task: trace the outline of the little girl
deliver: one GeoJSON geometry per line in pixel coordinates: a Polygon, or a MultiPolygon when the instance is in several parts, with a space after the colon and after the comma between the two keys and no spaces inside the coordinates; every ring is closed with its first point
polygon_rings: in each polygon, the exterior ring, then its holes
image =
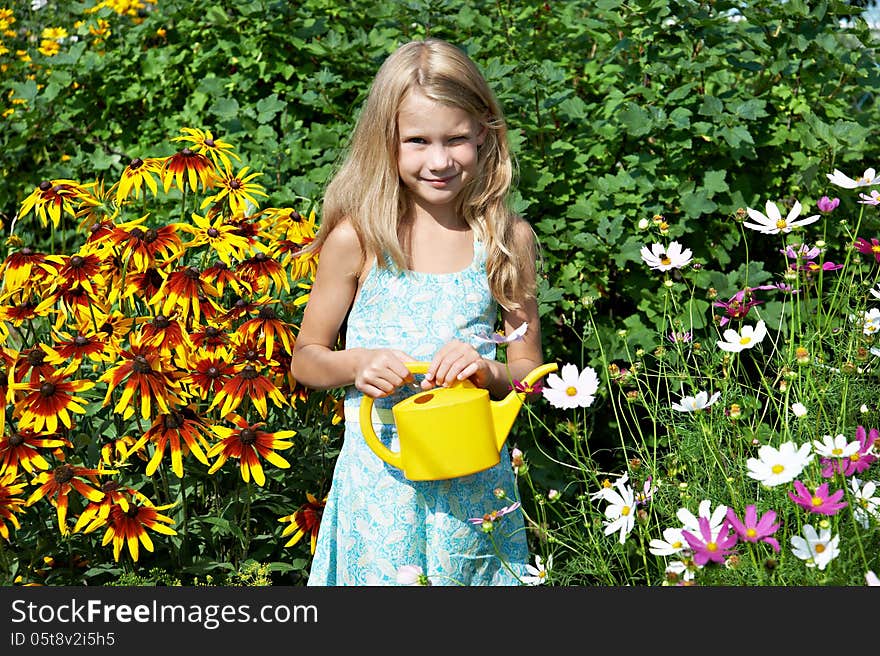
{"type": "Polygon", "coordinates": [[[434,38],[404,44],[381,65],[353,133],[348,154],[324,193],[321,228],[310,249],[320,249],[318,268],[293,353],[291,372],[302,385],[315,389],[346,387],[344,442],[335,467],[309,577],[308,585],[395,585],[400,568],[424,573],[421,580],[436,585],[518,585],[529,557],[522,512],[507,513],[489,535],[475,519],[510,506],[518,496],[508,449],[502,448],[501,462],[488,470],[450,480],[412,481],[377,457],[364,441],[357,416],[363,394],[374,399],[374,427],[383,443],[398,451],[390,407],[413,393],[467,379],[497,398],[508,395],[512,383],[542,364],[541,337],[535,293],[536,242],[530,225],[507,208],[513,172],[505,121],[492,91],[474,63],[458,48],[434,38]],[[523,337],[506,345],[506,364],[496,360],[493,334],[499,307],[504,335],[526,327],[523,337]],[[406,362],[429,361],[427,372],[417,383],[406,362]],[[344,329],[344,348],[335,348],[344,329]]]}

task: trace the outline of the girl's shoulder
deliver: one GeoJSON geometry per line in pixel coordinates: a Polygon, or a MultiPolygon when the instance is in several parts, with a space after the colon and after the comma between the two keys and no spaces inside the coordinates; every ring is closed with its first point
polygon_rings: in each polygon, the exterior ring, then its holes
{"type": "Polygon", "coordinates": [[[356,267],[349,273],[355,273],[359,278],[365,262],[365,255],[360,236],[351,221],[344,219],[337,223],[327,235],[321,247],[320,254],[321,259],[331,259],[334,265],[347,268],[356,267]]]}
{"type": "Polygon", "coordinates": [[[518,248],[533,248],[536,240],[536,235],[531,225],[526,219],[519,215],[513,214],[510,219],[511,225],[511,232],[513,240],[513,245],[518,248]]]}

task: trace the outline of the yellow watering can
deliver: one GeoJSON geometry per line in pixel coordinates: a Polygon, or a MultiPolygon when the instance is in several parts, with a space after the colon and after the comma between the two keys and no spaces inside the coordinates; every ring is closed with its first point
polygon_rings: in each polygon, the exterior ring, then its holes
{"type": "MultiPolygon", "coordinates": [[[[372,421],[373,398],[364,395],[360,406],[359,421],[367,445],[385,462],[402,470],[405,477],[411,480],[443,480],[472,474],[489,468],[499,463],[501,450],[525,397],[525,392],[511,391],[505,398],[498,401],[490,401],[488,390],[479,388],[466,379],[445,388],[439,387],[410,396],[392,407],[392,413],[397,430],[400,448],[399,452],[393,452],[378,440],[372,421]]],[[[531,386],[546,374],[557,370],[557,363],[543,364],[527,374],[522,381],[531,386]]],[[[427,373],[429,362],[408,362],[407,367],[414,375],[427,373]]]]}

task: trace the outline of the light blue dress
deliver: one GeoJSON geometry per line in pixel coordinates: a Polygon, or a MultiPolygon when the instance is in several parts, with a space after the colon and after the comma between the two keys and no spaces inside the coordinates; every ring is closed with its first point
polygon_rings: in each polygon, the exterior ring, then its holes
{"type": "MultiPolygon", "coordinates": [[[[420,566],[433,585],[519,585],[529,557],[522,513],[518,510],[499,518],[491,535],[483,532],[481,526],[467,521],[508,506],[519,498],[507,445],[502,450],[500,463],[491,469],[455,479],[436,481],[409,481],[400,470],[382,461],[366,444],[357,421],[362,394],[352,386],[346,390],[346,416],[344,442],[336,463],[308,581],[309,586],[360,585],[395,585],[399,567],[407,565],[420,566]],[[504,490],[510,499],[500,500],[493,494],[496,487],[504,490]]],[[[397,348],[422,361],[429,361],[442,345],[454,338],[474,345],[483,357],[495,358],[495,344],[476,338],[493,332],[497,306],[489,290],[485,269],[485,249],[475,240],[473,261],[463,272],[436,274],[372,267],[347,318],[346,347],[397,348]]],[[[373,424],[381,441],[393,451],[399,451],[394,424],[373,424]]],[[[388,408],[419,389],[406,385],[391,396],[373,401],[376,408],[388,408]]]]}

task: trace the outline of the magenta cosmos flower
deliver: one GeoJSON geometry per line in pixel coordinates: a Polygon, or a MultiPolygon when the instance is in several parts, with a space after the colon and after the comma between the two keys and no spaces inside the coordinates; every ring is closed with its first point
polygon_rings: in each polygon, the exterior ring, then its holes
{"type": "Polygon", "coordinates": [[[762,541],[770,545],[776,552],[780,552],[780,546],[777,540],[771,536],[780,528],[780,523],[774,523],[776,518],[776,511],[768,510],[758,519],[755,505],[751,504],[746,507],[742,522],[731,507],[727,509],[727,520],[740,539],[755,543],[762,541]]]}
{"type": "Polygon", "coordinates": [[[813,494],[800,480],[793,483],[797,493],[788,492],[789,497],[797,504],[810,512],[825,515],[834,515],[842,508],[847,506],[847,503],[838,501],[845,495],[843,489],[837,491],[829,495],[829,485],[827,482],[820,485],[813,494]]]}
{"type": "Polygon", "coordinates": [[[695,535],[687,530],[682,530],[682,535],[694,553],[694,561],[697,565],[702,566],[709,562],[723,563],[733,552],[733,548],[738,540],[737,534],[730,531],[730,524],[724,521],[718,529],[717,535],[713,535],[708,518],[699,516],[698,521],[700,536],[695,535]]]}
{"type": "Polygon", "coordinates": [[[835,198],[831,199],[827,196],[822,196],[817,203],[817,208],[822,212],[827,213],[831,212],[839,206],[840,200],[839,198],[835,198]]]}
{"type": "Polygon", "coordinates": [[[856,250],[862,254],[871,255],[875,258],[876,261],[880,262],[880,242],[877,238],[873,237],[869,241],[859,236],[855,241],[853,245],[856,250]]]}
{"type": "Polygon", "coordinates": [[[859,451],[844,460],[844,466],[843,473],[847,476],[863,472],[879,459],[873,452],[873,448],[880,436],[880,431],[874,427],[868,430],[863,426],[859,425],[856,430],[856,438],[861,445],[859,451]]]}

